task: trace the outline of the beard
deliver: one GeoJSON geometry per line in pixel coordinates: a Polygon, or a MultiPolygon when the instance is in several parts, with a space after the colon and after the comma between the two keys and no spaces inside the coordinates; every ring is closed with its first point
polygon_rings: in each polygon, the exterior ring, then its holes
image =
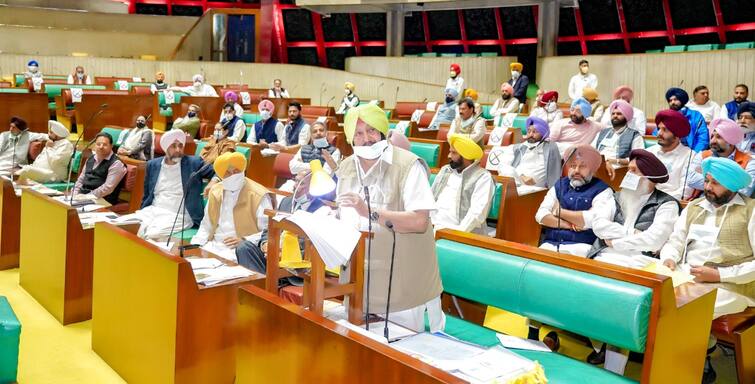
{"type": "Polygon", "coordinates": [[[726,152],[729,148],[727,148],[720,146],[717,142],[716,144],[715,142],[710,144],[710,149],[718,155],[721,155],[726,152]]]}
{"type": "Polygon", "coordinates": [[[720,206],[725,204],[729,202],[735,196],[736,192],[726,190],[720,197],[711,192],[705,192],[705,197],[707,201],[716,206],[720,206]]]}
{"type": "Polygon", "coordinates": [[[740,103],[744,101],[745,99],[745,98],[741,96],[737,96],[733,98],[736,103],[740,103]]]}
{"type": "Polygon", "coordinates": [[[463,165],[463,161],[464,160],[460,159],[455,161],[454,160],[450,160],[449,162],[449,166],[453,169],[458,171],[462,169],[463,165]]]}
{"type": "Polygon", "coordinates": [[[623,117],[619,119],[611,119],[612,126],[615,128],[627,126],[627,121],[625,117],[624,119],[623,117]]]}
{"type": "Polygon", "coordinates": [[[511,95],[507,94],[502,94],[501,96],[503,100],[507,100],[510,99],[511,95]]]}
{"type": "Polygon", "coordinates": [[[574,178],[573,176],[569,176],[569,180],[570,185],[572,188],[576,188],[581,187],[587,184],[591,181],[592,177],[587,177],[583,179],[581,178],[574,178]]]}
{"type": "Polygon", "coordinates": [[[680,104],[672,103],[674,104],[669,104],[669,108],[675,111],[678,111],[682,109],[682,105],[680,104]]]}
{"type": "Polygon", "coordinates": [[[584,123],[585,119],[585,117],[583,116],[577,116],[573,114],[570,116],[570,120],[575,124],[580,124],[584,123]]]}

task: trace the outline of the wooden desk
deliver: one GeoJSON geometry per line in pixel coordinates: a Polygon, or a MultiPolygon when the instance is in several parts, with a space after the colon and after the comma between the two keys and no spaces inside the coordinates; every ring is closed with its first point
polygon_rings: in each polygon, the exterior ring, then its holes
{"type": "MultiPolygon", "coordinates": [[[[249,178],[267,188],[275,188],[276,175],[273,168],[275,162],[276,156],[263,156],[261,152],[261,148],[258,144],[240,143],[236,145],[249,148],[250,150],[249,164],[247,166],[245,174],[249,178]]],[[[298,147],[286,150],[285,152],[294,154],[298,151],[298,147]]]]}
{"type": "Polygon", "coordinates": [[[128,383],[233,383],[235,374],[235,325],[239,285],[252,283],[262,285],[265,276],[259,275],[206,287],[197,285],[190,263],[176,255],[168,253],[138,237],[130,231],[105,223],[97,223],[95,229],[92,340],[92,349],[128,383]]]}
{"type": "MultiPolygon", "coordinates": [[[[288,107],[290,102],[296,101],[303,105],[311,105],[311,99],[307,98],[266,98],[264,99],[269,100],[274,103],[275,109],[272,114],[280,120],[281,119],[285,121],[288,115],[288,107]]],[[[258,111],[258,107],[259,103],[252,103],[249,109],[256,113],[258,111]]]]}
{"type": "Polygon", "coordinates": [[[75,116],[77,124],[77,130],[84,133],[84,140],[90,140],[106,126],[111,125],[127,127],[133,127],[138,116],[143,116],[154,115],[153,108],[153,95],[147,95],[123,94],[115,95],[101,95],[84,93],[81,102],[75,104],[75,116]],[[88,126],[84,126],[90,118],[94,114],[100,109],[103,104],[109,105],[100,115],[92,120],[88,126]]]}
{"type": "Polygon", "coordinates": [[[3,130],[7,129],[11,117],[16,116],[20,117],[27,122],[31,132],[48,133],[47,121],[49,120],[48,99],[46,93],[25,93],[21,94],[11,93],[0,93],[0,123],[3,124],[3,130]]]}
{"type": "Polygon", "coordinates": [[[496,228],[496,238],[537,247],[539,242],[541,227],[535,220],[535,215],[548,190],[546,190],[520,196],[518,195],[515,180],[509,177],[494,176],[495,181],[502,184],[501,197],[496,228]]]}
{"type": "Polygon", "coordinates": [[[182,96],[180,102],[172,105],[174,120],[180,117],[186,116],[188,109],[191,104],[195,104],[199,106],[200,110],[199,114],[200,120],[206,120],[210,122],[209,127],[213,127],[220,120],[218,120],[223,110],[223,107],[226,103],[222,97],[210,97],[188,96],[182,96]]]}
{"type": "Polygon", "coordinates": [[[378,384],[389,383],[413,384],[426,383],[466,383],[461,379],[383,344],[369,338],[254,286],[244,286],[239,291],[236,384],[256,383],[327,383],[331,384],[372,383],[378,384]]]}
{"type": "Polygon", "coordinates": [[[18,267],[19,261],[20,225],[19,220],[21,208],[21,198],[16,196],[13,185],[10,180],[1,177],[0,199],[0,270],[8,269],[18,267]]]}
{"type": "Polygon", "coordinates": [[[75,209],[35,191],[25,190],[21,198],[20,253],[20,270],[19,284],[59,321],[64,325],[91,319],[92,284],[92,255],[93,229],[83,230],[75,209]]]}

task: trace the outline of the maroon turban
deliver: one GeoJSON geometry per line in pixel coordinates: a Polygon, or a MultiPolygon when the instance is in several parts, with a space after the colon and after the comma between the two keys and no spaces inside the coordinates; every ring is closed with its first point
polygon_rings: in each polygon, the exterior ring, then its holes
{"type": "Polygon", "coordinates": [[[673,133],[676,137],[681,138],[688,136],[691,130],[688,119],[682,113],[670,109],[666,109],[658,112],[656,115],[655,120],[656,125],[663,123],[665,127],[673,133]]]}
{"type": "Polygon", "coordinates": [[[632,150],[629,157],[630,161],[635,160],[638,168],[643,175],[648,178],[649,181],[660,184],[662,183],[666,183],[669,179],[668,171],[664,164],[654,155],[650,152],[643,149],[632,150]]]}

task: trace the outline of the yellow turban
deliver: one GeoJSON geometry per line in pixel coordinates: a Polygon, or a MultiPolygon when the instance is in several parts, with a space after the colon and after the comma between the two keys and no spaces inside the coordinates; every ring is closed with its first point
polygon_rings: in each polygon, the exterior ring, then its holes
{"type": "Polygon", "coordinates": [[[228,152],[218,156],[213,165],[214,170],[217,175],[222,178],[224,177],[229,167],[233,166],[232,167],[243,172],[246,168],[247,163],[246,159],[244,155],[238,152],[228,152]]]}
{"type": "Polygon", "coordinates": [[[478,97],[478,93],[476,90],[469,88],[470,89],[466,89],[464,93],[464,97],[468,97],[474,100],[475,101],[477,101],[478,97]]]}
{"type": "Polygon", "coordinates": [[[521,63],[517,62],[513,62],[511,63],[510,64],[510,70],[520,72],[522,72],[523,68],[523,66],[521,63]]]}
{"type": "Polygon", "coordinates": [[[344,119],[344,133],[349,144],[351,144],[354,136],[358,119],[364,122],[369,126],[381,132],[386,136],[389,129],[389,123],[385,111],[375,104],[365,104],[349,109],[344,119]]]}
{"type": "Polygon", "coordinates": [[[464,135],[456,134],[452,134],[448,140],[450,145],[464,158],[470,160],[477,160],[481,159],[483,155],[483,151],[481,147],[471,139],[464,135]]]}
{"type": "Polygon", "coordinates": [[[583,87],[583,97],[589,101],[592,102],[598,99],[598,94],[595,89],[589,87],[585,87],[584,89],[583,87]]]}
{"type": "Polygon", "coordinates": [[[355,85],[353,83],[349,82],[345,82],[344,86],[345,88],[350,90],[350,91],[354,92],[355,88],[355,85]]]}

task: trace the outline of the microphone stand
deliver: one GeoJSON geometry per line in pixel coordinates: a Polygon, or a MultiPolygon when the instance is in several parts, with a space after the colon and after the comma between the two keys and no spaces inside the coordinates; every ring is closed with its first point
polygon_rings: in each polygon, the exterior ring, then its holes
{"type": "Polygon", "coordinates": [[[13,135],[9,135],[11,140],[13,141],[12,163],[12,166],[10,170],[10,177],[12,183],[13,181],[14,172],[16,165],[16,150],[18,139],[19,138],[15,138],[11,136],[13,135]]]}
{"type": "Polygon", "coordinates": [[[366,301],[365,324],[365,329],[369,331],[369,322],[370,310],[369,311],[370,296],[371,265],[372,225],[372,212],[370,204],[370,199],[369,190],[368,186],[363,186],[364,190],[368,213],[368,232],[370,236],[368,237],[367,260],[367,277],[366,286],[367,290],[366,301]]]}
{"type": "MultiPolygon", "coordinates": [[[[72,175],[72,162],[76,154],[78,144],[83,136],[83,131],[78,136],[76,142],[74,143],[72,155],[69,159],[67,167],[69,170],[66,185],[66,192],[74,190],[70,184],[72,175]]],[[[98,110],[88,119],[86,125],[88,125],[92,122],[94,118],[103,112],[108,106],[107,104],[102,104],[98,110]]],[[[73,193],[71,193],[71,203],[73,200],[73,193]]],[[[87,147],[92,144],[90,143],[87,147]]]]}
{"type": "MultiPolygon", "coordinates": [[[[168,235],[168,239],[166,242],[166,247],[169,247],[170,243],[171,236],[175,228],[176,222],[177,224],[179,214],[182,216],[181,225],[180,239],[183,244],[183,236],[185,229],[185,222],[184,205],[185,199],[189,189],[190,184],[194,178],[200,174],[213,164],[209,163],[204,165],[198,170],[192,173],[188,179],[183,191],[182,196],[175,218],[168,235]]],[[[182,259],[185,256],[183,255],[184,247],[182,243],[179,247],[179,254],[182,259]]]]}
{"type": "Polygon", "coordinates": [[[390,342],[389,335],[389,326],[388,328],[390,306],[391,294],[393,271],[395,257],[396,235],[393,225],[391,221],[386,221],[385,224],[392,234],[392,243],[391,258],[389,272],[389,279],[388,286],[386,307],[384,327],[384,336],[387,342],[390,342]]]}
{"type": "MultiPolygon", "coordinates": [[[[559,232],[559,238],[557,244],[557,248],[556,252],[560,254],[560,246],[563,240],[563,235],[561,232],[561,204],[558,200],[558,196],[555,197],[559,204],[557,212],[558,216],[558,222],[557,229],[559,232]]],[[[564,163],[564,165],[567,165],[572,158],[574,157],[577,151],[576,148],[570,154],[564,163]]],[[[554,191],[555,193],[555,188],[554,191]]]]}

